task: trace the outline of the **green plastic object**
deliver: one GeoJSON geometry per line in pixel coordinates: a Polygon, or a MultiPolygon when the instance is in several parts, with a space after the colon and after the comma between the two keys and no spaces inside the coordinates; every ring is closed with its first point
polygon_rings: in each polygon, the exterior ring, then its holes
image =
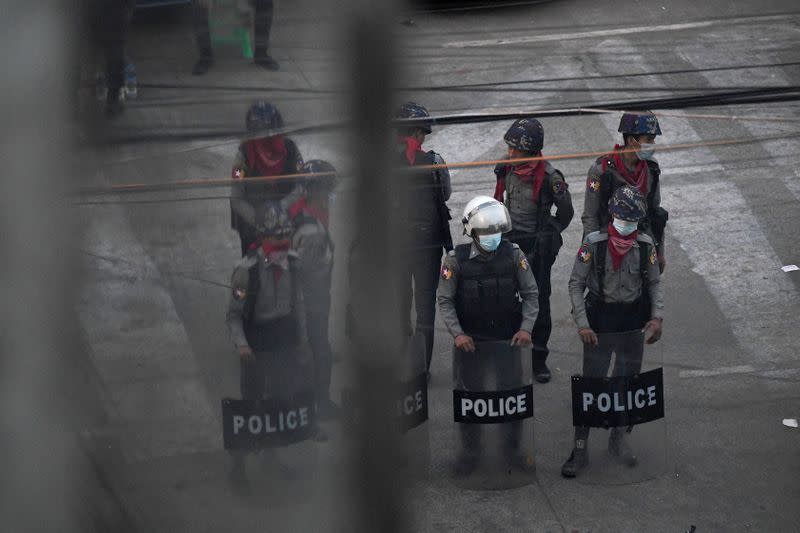
{"type": "Polygon", "coordinates": [[[230,18],[222,16],[216,16],[219,8],[227,7],[236,10],[234,3],[217,0],[214,5],[211,11],[212,16],[210,21],[209,21],[212,45],[223,44],[238,44],[241,48],[242,56],[247,59],[254,59],[253,51],[250,34],[249,25],[249,16],[245,21],[239,12],[237,16],[230,18]]]}

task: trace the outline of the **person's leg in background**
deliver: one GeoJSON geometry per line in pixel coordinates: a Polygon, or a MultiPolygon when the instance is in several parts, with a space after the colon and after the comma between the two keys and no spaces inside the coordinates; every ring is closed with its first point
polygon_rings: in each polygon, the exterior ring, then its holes
{"type": "Polygon", "coordinates": [[[254,10],[254,32],[255,36],[254,57],[254,62],[259,65],[269,70],[279,70],[279,64],[268,54],[271,29],[273,20],[273,0],[253,0],[254,10]]]}
{"type": "Polygon", "coordinates": [[[192,75],[202,75],[206,73],[213,63],[213,52],[211,43],[209,14],[210,4],[211,0],[193,0],[193,25],[198,53],[198,59],[192,70],[192,75]]]}
{"type": "Polygon", "coordinates": [[[551,270],[555,257],[535,255],[532,258],[531,265],[538,289],[538,301],[539,309],[532,333],[532,360],[534,377],[538,383],[546,383],[550,381],[551,375],[550,371],[546,364],[546,360],[549,353],[547,346],[552,330],[552,323],[550,306],[551,286],[551,270]]]}
{"type": "Polygon", "coordinates": [[[436,294],[442,258],[443,248],[437,244],[417,252],[412,266],[414,281],[414,293],[416,316],[416,327],[415,332],[422,333],[425,339],[426,351],[426,371],[430,372],[434,339],[436,300],[436,294]]]}

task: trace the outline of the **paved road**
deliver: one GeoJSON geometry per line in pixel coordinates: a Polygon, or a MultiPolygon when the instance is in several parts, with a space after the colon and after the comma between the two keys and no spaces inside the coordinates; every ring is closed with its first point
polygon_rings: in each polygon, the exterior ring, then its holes
{"type": "MultiPolygon", "coordinates": [[[[535,387],[536,482],[523,488],[493,493],[456,489],[448,476],[454,441],[450,416],[450,340],[440,323],[437,329],[429,427],[432,477],[412,494],[413,530],[448,531],[683,531],[797,531],[799,430],[783,426],[781,420],[800,416],[800,364],[794,333],[800,308],[800,272],[784,273],[781,266],[800,263],[796,236],[800,225],[800,147],[797,103],[674,111],[687,114],[789,117],[795,122],[663,116],[663,145],[743,138],[753,142],[660,153],[664,205],[669,209],[666,334],[652,358],[663,357],[667,395],[667,468],[653,479],[636,484],[596,485],[561,479],[559,468],[570,448],[569,376],[578,369],[580,347],[569,313],[565,284],[582,235],[578,217],[564,234],[564,246],[553,270],[552,383],[535,387]]],[[[78,312],[112,423],[89,429],[99,447],[112,450],[106,464],[116,489],[144,531],[323,531],[346,526],[346,499],[341,488],[342,438],[334,427],[332,443],[308,447],[281,460],[311,462],[286,485],[262,481],[255,497],[239,498],[227,488],[219,428],[219,398],[237,393],[237,366],[223,323],[228,278],[239,246],[228,224],[227,189],[209,188],[175,192],[93,197],[75,208],[84,222],[85,277],[78,312]]],[[[670,3],[564,1],[493,9],[416,14],[397,29],[407,91],[397,97],[424,102],[434,114],[486,109],[577,106],[617,100],[678,95],[711,88],[791,85],[800,82],[800,66],[765,67],[799,61],[800,14],[791,1],[670,3]],[[429,87],[552,78],[573,80],[454,91],[429,87]],[[607,76],[665,71],[683,72],[626,79],[607,76]],[[739,65],[760,66],[742,70],[704,70],[739,65]]],[[[155,183],[201,177],[227,177],[236,143],[201,136],[242,131],[244,110],[256,94],[276,101],[290,125],[335,121],[347,116],[336,92],[346,86],[346,58],[330,37],[333,28],[301,4],[297,13],[286,13],[279,4],[274,53],[284,68],[276,74],[263,72],[228,53],[205,78],[187,75],[193,59],[190,29],[180,16],[165,21],[143,20],[136,23],[131,50],[139,68],[140,96],[118,122],[99,131],[117,143],[87,152],[83,185],[155,183]],[[165,85],[196,85],[202,88],[168,89],[165,85]],[[284,90],[242,90],[267,86],[284,90]]],[[[438,127],[425,144],[453,163],[502,158],[507,122],[438,127]]],[[[618,141],[616,114],[545,120],[545,155],[603,151],[618,141]]],[[[348,136],[336,131],[295,135],[305,157],[330,159],[341,169],[350,168],[348,136]]],[[[471,196],[493,191],[491,167],[453,171],[452,212],[459,213],[471,196]]],[[[333,338],[338,353],[348,350],[341,329],[347,290],[344,257],[337,257],[333,338]]],[[[558,160],[580,214],[590,157],[558,160]]],[[[353,203],[343,183],[333,222],[342,255],[353,203]]],[[[264,459],[264,477],[274,480],[277,466],[264,459]]],[[[343,363],[337,364],[334,380],[341,383],[343,363]]]]}

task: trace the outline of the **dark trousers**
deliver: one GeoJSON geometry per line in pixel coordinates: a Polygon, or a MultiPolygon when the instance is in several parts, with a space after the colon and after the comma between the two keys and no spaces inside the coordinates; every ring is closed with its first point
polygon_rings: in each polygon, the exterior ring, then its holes
{"type": "Polygon", "coordinates": [[[105,62],[105,76],[110,99],[117,98],[120,89],[124,83],[125,55],[125,44],[127,40],[131,14],[132,0],[91,0],[90,5],[90,26],[93,44],[102,50],[105,62]]]}
{"type": "MultiPolygon", "coordinates": [[[[494,374],[496,381],[496,390],[503,390],[512,389],[523,385],[521,378],[522,374],[520,357],[483,357],[474,353],[475,357],[464,356],[456,369],[456,382],[458,387],[470,391],[484,391],[489,377],[494,374]]],[[[469,424],[461,423],[459,426],[464,454],[475,459],[480,455],[481,424],[469,424]]],[[[523,421],[515,421],[503,425],[500,431],[504,431],[503,448],[502,453],[507,456],[516,452],[519,448],[523,421]]],[[[496,427],[493,423],[490,427],[496,427]]]]}
{"type": "Polygon", "coordinates": [[[416,332],[424,335],[426,348],[426,367],[429,371],[432,358],[434,335],[436,293],[443,249],[440,243],[427,246],[421,246],[412,250],[407,254],[408,260],[404,266],[399,277],[398,293],[400,300],[400,315],[404,321],[403,328],[407,336],[411,336],[410,314],[412,295],[415,303],[416,317],[416,332]]]}
{"type": "Polygon", "coordinates": [[[543,256],[536,249],[536,238],[535,234],[518,233],[513,231],[508,234],[507,239],[519,246],[527,257],[538,287],[538,314],[532,332],[532,356],[534,363],[546,361],[549,351],[547,346],[552,330],[552,323],[550,306],[551,286],[551,270],[556,256],[551,254],[543,256]]]}
{"type": "Polygon", "coordinates": [[[306,311],[308,340],[314,360],[314,378],[315,391],[319,399],[329,398],[332,368],[332,353],[329,340],[329,322],[330,294],[328,293],[326,299],[324,295],[319,295],[312,308],[306,311]]]}
{"type": "MultiPolygon", "coordinates": [[[[251,0],[254,7],[254,23],[255,45],[254,56],[259,57],[266,56],[269,45],[269,41],[274,11],[273,0],[251,0]]],[[[211,43],[209,16],[209,8],[201,2],[195,1],[193,5],[193,17],[195,36],[199,55],[203,58],[211,58],[213,54],[211,43]]]]}

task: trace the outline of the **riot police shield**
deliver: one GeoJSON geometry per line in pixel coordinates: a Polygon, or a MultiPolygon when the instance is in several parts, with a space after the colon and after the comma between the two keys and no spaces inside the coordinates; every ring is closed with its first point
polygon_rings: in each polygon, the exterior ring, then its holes
{"type": "Polygon", "coordinates": [[[466,352],[453,347],[453,409],[455,453],[453,467],[454,480],[461,487],[475,489],[506,489],[526,485],[534,480],[533,402],[530,351],[511,346],[508,340],[487,342],[475,342],[475,352],[466,352]]]}
{"type": "MultiPolygon", "coordinates": [[[[402,459],[405,473],[409,474],[411,478],[422,479],[429,475],[430,467],[430,439],[428,425],[428,390],[425,340],[421,332],[405,339],[400,351],[402,355],[397,362],[395,373],[396,381],[393,390],[388,393],[385,408],[385,423],[393,425],[396,429],[397,438],[401,441],[402,459]]],[[[356,386],[351,384],[342,388],[342,406],[345,431],[345,435],[355,435],[354,426],[361,423],[360,407],[365,400],[356,386]]]]}
{"type": "Polygon", "coordinates": [[[620,333],[597,333],[597,344],[584,344],[581,354],[575,353],[576,371],[571,380],[573,434],[565,439],[573,450],[563,467],[562,474],[588,484],[627,484],[654,478],[666,472],[666,425],[664,419],[664,397],[661,343],[647,344],[644,331],[636,330],[620,333]]]}
{"type": "Polygon", "coordinates": [[[222,399],[223,444],[230,453],[234,464],[232,477],[242,476],[253,489],[252,493],[264,495],[272,502],[293,502],[303,494],[314,494],[313,480],[318,477],[317,443],[326,436],[317,416],[312,358],[308,346],[304,344],[278,346],[273,350],[255,351],[252,360],[241,362],[242,399],[222,399]],[[237,463],[241,464],[241,470],[237,471],[237,463]]]}

